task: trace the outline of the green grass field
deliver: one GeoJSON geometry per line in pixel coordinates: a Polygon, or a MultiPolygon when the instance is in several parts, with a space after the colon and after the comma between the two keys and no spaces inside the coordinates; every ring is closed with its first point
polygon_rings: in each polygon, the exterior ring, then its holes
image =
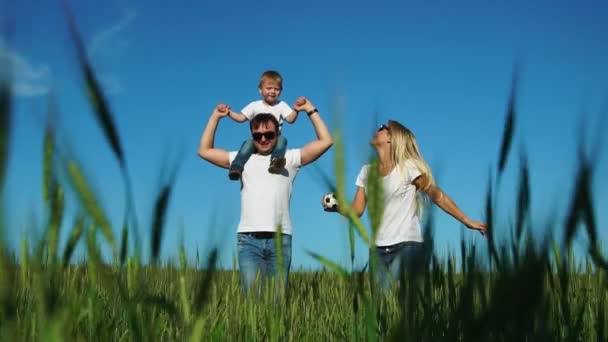
{"type": "MultiPolygon", "coordinates": [[[[555,224],[555,230],[564,232],[564,241],[554,241],[551,236],[535,242],[530,229],[534,214],[529,209],[530,190],[526,158],[521,158],[519,190],[512,226],[493,220],[500,205],[494,198],[510,156],[516,117],[514,84],[504,125],[504,134],[495,172],[488,182],[485,219],[492,231],[509,231],[513,237],[507,241],[497,241],[492,233],[481,246],[461,243],[459,262],[454,257],[440,258],[430,249],[426,255],[427,264],[416,272],[403,274],[399,287],[386,294],[378,293],[365,272],[352,272],[312,252],[325,271],[292,273],[286,295],[278,295],[268,288],[248,297],[242,292],[237,271],[215,270],[217,254],[213,252],[198,265],[187,265],[183,246],[179,264],[164,264],[158,260],[166,212],[170,198],[174,175],[158,190],[151,241],[141,241],[136,234],[137,223],[128,169],[111,112],[88,61],[74,24],[70,21],[71,32],[79,57],[79,65],[95,115],[122,172],[126,186],[127,206],[123,227],[113,227],[98,202],[81,167],[68,152],[59,148],[50,121],[41,151],[44,159],[44,170],[40,180],[43,187],[47,221],[43,238],[32,247],[25,236],[19,248],[11,248],[0,241],[0,341],[41,341],[97,340],[101,341],[202,340],[310,340],[543,341],[608,341],[608,265],[601,251],[592,200],[593,156],[583,158],[577,173],[566,222],[555,224]],[[74,191],[82,211],[77,217],[68,217],[64,208],[65,191],[74,191]],[[578,232],[587,235],[590,245],[587,255],[573,256],[572,242],[578,232]],[[74,221],[65,249],[59,249],[59,230],[63,222],[74,221]],[[138,251],[127,247],[151,243],[150,263],[142,264],[138,251]],[[86,259],[77,265],[72,258],[77,242],[86,245],[86,259]],[[113,262],[104,262],[100,247],[108,247],[113,257],[113,262]]],[[[0,82],[0,181],[3,186],[11,135],[11,109],[10,78],[0,82]]],[[[346,207],[352,241],[356,236],[369,242],[380,217],[378,180],[371,178],[369,212],[371,227],[367,227],[346,207]]],[[[336,174],[332,176],[339,201],[345,203],[343,141],[338,131],[335,136],[336,174]]],[[[429,221],[424,230],[427,243],[432,241],[433,223],[429,221]]],[[[0,222],[0,237],[7,229],[4,222],[0,222]]]]}

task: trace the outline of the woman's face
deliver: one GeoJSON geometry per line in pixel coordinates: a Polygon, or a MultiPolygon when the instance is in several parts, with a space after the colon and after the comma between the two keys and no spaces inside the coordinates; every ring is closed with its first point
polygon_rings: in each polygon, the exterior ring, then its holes
{"type": "Polygon", "coordinates": [[[374,135],[372,142],[372,146],[373,145],[377,146],[381,144],[390,142],[390,130],[388,124],[382,124],[378,129],[374,135]]]}

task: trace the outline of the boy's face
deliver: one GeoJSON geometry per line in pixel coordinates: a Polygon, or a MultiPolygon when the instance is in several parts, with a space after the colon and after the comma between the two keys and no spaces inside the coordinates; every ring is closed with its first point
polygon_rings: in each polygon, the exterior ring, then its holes
{"type": "Polygon", "coordinates": [[[272,80],[265,80],[262,85],[259,89],[259,91],[262,96],[264,101],[269,104],[273,104],[279,99],[281,92],[281,87],[279,82],[272,80]]]}

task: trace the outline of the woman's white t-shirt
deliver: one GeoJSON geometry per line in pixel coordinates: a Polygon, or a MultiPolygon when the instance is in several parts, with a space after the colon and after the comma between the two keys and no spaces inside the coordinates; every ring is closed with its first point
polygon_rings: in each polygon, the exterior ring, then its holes
{"type": "MultiPolygon", "coordinates": [[[[412,161],[408,160],[404,164],[402,172],[396,167],[386,176],[382,177],[384,207],[383,214],[379,228],[376,237],[375,242],[377,246],[388,246],[407,241],[423,242],[420,220],[416,208],[416,202],[417,190],[413,182],[421,174],[412,161]]],[[[370,164],[363,166],[356,180],[356,185],[363,188],[367,192],[367,182],[368,172],[370,164]]]]}

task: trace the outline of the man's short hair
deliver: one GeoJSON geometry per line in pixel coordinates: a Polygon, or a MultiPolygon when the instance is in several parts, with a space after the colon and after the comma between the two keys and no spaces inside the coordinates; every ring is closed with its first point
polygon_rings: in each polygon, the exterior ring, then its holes
{"type": "Polygon", "coordinates": [[[254,129],[258,129],[261,126],[267,126],[269,122],[273,124],[275,128],[275,132],[279,132],[279,123],[275,116],[271,114],[267,113],[261,113],[257,115],[250,121],[250,130],[253,131],[254,129]]]}

